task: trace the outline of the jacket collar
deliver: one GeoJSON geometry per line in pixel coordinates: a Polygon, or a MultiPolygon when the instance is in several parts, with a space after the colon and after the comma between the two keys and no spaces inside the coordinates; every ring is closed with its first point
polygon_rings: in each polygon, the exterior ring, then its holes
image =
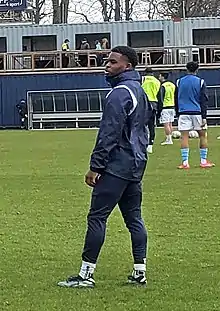
{"type": "Polygon", "coordinates": [[[106,81],[112,86],[110,87],[114,87],[116,86],[120,83],[127,80],[131,80],[141,82],[141,78],[139,74],[136,70],[127,70],[129,71],[125,71],[115,76],[106,76],[106,81]]]}

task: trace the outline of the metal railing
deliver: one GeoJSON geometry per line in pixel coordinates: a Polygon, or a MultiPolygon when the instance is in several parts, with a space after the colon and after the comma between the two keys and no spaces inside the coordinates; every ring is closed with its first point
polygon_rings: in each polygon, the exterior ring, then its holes
{"type": "MultiPolygon", "coordinates": [[[[0,53],[0,72],[23,71],[29,72],[34,71],[75,70],[79,71],[81,69],[96,69],[103,70],[105,62],[109,54],[110,50],[73,50],[68,52],[56,51],[29,52],[19,53],[0,53]]],[[[218,67],[220,64],[220,45],[212,46],[198,46],[176,47],[168,46],[170,47],[152,47],[135,49],[137,52],[139,60],[139,67],[150,65],[156,68],[165,68],[163,67],[176,68],[182,67],[189,61],[194,60],[199,62],[201,66],[218,67]]]]}

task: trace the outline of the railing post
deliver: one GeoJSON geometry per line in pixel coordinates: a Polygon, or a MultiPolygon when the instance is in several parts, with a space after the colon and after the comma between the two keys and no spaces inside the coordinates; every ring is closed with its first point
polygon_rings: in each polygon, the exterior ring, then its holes
{"type": "Polygon", "coordinates": [[[88,50],[87,54],[88,62],[87,63],[87,67],[91,68],[89,67],[91,67],[90,64],[90,52],[88,50]]]}
{"type": "Polygon", "coordinates": [[[207,50],[205,46],[203,52],[204,50],[204,63],[207,64],[207,50]]]}
{"type": "Polygon", "coordinates": [[[60,71],[62,68],[62,51],[59,51],[59,60],[60,62],[59,67],[60,71]]]}
{"type": "Polygon", "coordinates": [[[147,67],[147,50],[146,48],[144,52],[145,54],[145,61],[144,64],[145,62],[145,67],[147,67]]]}
{"type": "Polygon", "coordinates": [[[174,55],[174,65],[177,65],[177,50],[175,47],[173,51],[174,55]]]}
{"type": "Polygon", "coordinates": [[[6,71],[7,71],[7,55],[5,52],[3,55],[3,70],[6,71]]]}
{"type": "Polygon", "coordinates": [[[215,88],[215,106],[216,110],[218,107],[218,103],[217,94],[217,90],[215,88]]]}
{"type": "Polygon", "coordinates": [[[33,51],[31,54],[31,70],[34,71],[35,67],[35,59],[33,51]]]}

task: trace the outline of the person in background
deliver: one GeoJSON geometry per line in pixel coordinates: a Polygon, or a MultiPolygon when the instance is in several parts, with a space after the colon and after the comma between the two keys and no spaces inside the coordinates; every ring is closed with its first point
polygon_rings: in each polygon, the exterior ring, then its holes
{"type": "MultiPolygon", "coordinates": [[[[101,46],[102,50],[106,50],[110,49],[110,47],[109,42],[107,38],[102,38],[101,41],[101,46]]],[[[102,62],[104,66],[105,61],[108,57],[108,53],[102,53],[102,62]]]]}
{"type": "Polygon", "coordinates": [[[160,81],[155,77],[152,69],[151,68],[147,68],[146,67],[144,80],[142,84],[142,88],[143,88],[147,96],[148,100],[152,107],[152,114],[148,124],[149,132],[149,144],[147,149],[148,153],[152,153],[153,151],[153,146],[155,138],[156,114],[157,116],[158,106],[158,95],[160,88],[160,81]]]}
{"type": "Polygon", "coordinates": [[[101,44],[99,40],[96,40],[95,43],[95,49],[98,50],[102,50],[101,44]]]}
{"type": "Polygon", "coordinates": [[[102,38],[101,43],[101,48],[105,50],[108,50],[110,48],[109,43],[107,38],[102,38]]]}
{"type": "Polygon", "coordinates": [[[204,80],[197,76],[199,66],[197,62],[188,62],[186,66],[187,71],[187,75],[177,80],[176,87],[175,102],[176,112],[178,119],[178,129],[181,133],[181,150],[182,164],[177,167],[180,169],[190,169],[189,160],[189,131],[194,130],[198,132],[200,141],[200,168],[210,168],[216,165],[213,163],[207,160],[208,149],[207,134],[207,122],[206,118],[207,114],[207,106],[208,100],[206,84],[204,80]]]}
{"type": "Polygon", "coordinates": [[[21,130],[22,129],[27,129],[28,114],[27,110],[27,106],[26,101],[22,99],[17,105],[16,103],[16,106],[18,113],[20,117],[21,130]]]}
{"type": "Polygon", "coordinates": [[[173,144],[172,137],[172,123],[174,122],[175,110],[175,91],[176,87],[174,83],[168,80],[169,73],[165,72],[164,73],[160,73],[159,78],[161,85],[160,90],[158,96],[158,116],[160,119],[160,123],[164,124],[164,129],[166,137],[165,141],[160,144],[162,145],[171,145],[173,144]]]}
{"type": "MultiPolygon", "coordinates": [[[[63,68],[67,68],[69,63],[69,58],[68,54],[62,53],[62,66],[63,68]]],[[[69,39],[65,39],[62,45],[62,52],[68,51],[70,50],[69,47],[69,41],[70,43],[69,39]]]]}
{"type": "MultiPolygon", "coordinates": [[[[97,66],[101,66],[103,62],[103,57],[102,53],[96,53],[97,59],[97,66]]],[[[96,40],[95,43],[95,49],[98,51],[102,50],[101,44],[99,40],[96,40]]]]}
{"type": "MultiPolygon", "coordinates": [[[[88,65],[88,54],[86,53],[84,54],[79,54],[80,65],[83,67],[87,67],[88,65]]],[[[87,38],[83,38],[83,40],[81,42],[80,46],[80,50],[88,50],[90,49],[90,45],[87,40],[87,38]]]]}
{"type": "Polygon", "coordinates": [[[80,46],[80,50],[86,50],[90,49],[90,45],[87,40],[87,38],[83,38],[83,40],[81,42],[80,46]]]}

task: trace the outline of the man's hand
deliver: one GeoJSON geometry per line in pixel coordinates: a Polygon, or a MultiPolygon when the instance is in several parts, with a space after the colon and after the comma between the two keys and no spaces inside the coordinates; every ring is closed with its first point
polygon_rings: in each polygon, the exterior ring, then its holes
{"type": "Polygon", "coordinates": [[[205,130],[207,129],[207,120],[206,119],[202,119],[202,121],[201,128],[205,130]]]}
{"type": "Polygon", "coordinates": [[[89,170],[85,176],[85,180],[86,184],[90,186],[90,187],[94,187],[95,186],[97,182],[100,177],[100,174],[97,173],[90,170],[89,170]]]}

